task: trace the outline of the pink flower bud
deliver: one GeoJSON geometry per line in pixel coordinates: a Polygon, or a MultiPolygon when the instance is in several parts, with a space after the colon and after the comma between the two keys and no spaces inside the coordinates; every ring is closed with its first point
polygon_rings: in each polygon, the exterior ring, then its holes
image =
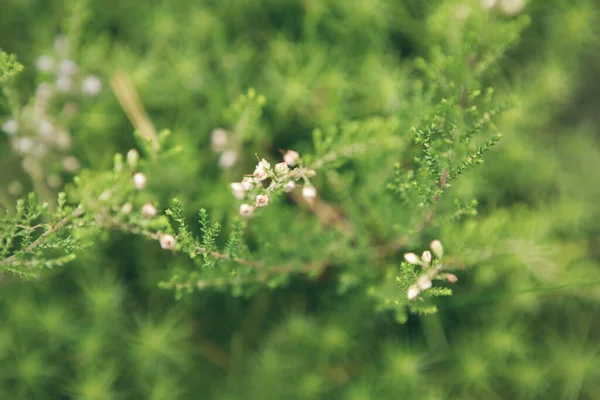
{"type": "Polygon", "coordinates": [[[148,203],[147,203],[143,205],[142,210],[142,214],[144,217],[148,217],[150,218],[156,216],[157,212],[157,210],[152,204],[148,203]]]}
{"type": "Polygon", "coordinates": [[[143,173],[139,172],[135,174],[134,173],[133,179],[134,185],[137,190],[141,190],[145,188],[147,180],[145,175],[143,173]]]}
{"type": "Polygon", "coordinates": [[[447,282],[452,283],[456,283],[458,281],[458,277],[456,275],[449,273],[448,273],[444,275],[444,276],[447,282]]]}
{"type": "Polygon", "coordinates": [[[242,183],[235,182],[230,184],[232,191],[233,195],[238,199],[243,199],[245,196],[245,191],[243,186],[242,183]]]}
{"type": "Polygon", "coordinates": [[[254,183],[251,177],[244,177],[241,183],[242,186],[245,191],[250,191],[254,187],[254,183]]]}
{"type": "Polygon", "coordinates": [[[288,193],[294,190],[296,186],[295,182],[293,181],[289,181],[283,186],[284,192],[288,193]]]}
{"type": "Polygon", "coordinates": [[[253,211],[253,207],[247,204],[242,204],[240,207],[240,215],[244,217],[247,217],[251,215],[253,211]]]}
{"type": "Polygon", "coordinates": [[[160,244],[162,248],[163,249],[168,250],[172,250],[175,248],[176,244],[176,238],[169,234],[164,234],[160,236],[160,244]]]}
{"type": "Polygon", "coordinates": [[[442,245],[441,241],[437,240],[433,240],[430,244],[430,247],[434,255],[439,258],[442,258],[444,251],[443,245],[442,245]]]}
{"type": "Polygon", "coordinates": [[[404,254],[404,258],[407,262],[411,264],[416,265],[420,264],[420,260],[418,256],[414,253],[410,252],[412,253],[406,253],[404,254]]]}
{"type": "Polygon", "coordinates": [[[432,255],[430,251],[424,251],[421,258],[427,264],[429,264],[432,260],[432,255]]]}
{"type": "Polygon", "coordinates": [[[223,152],[219,158],[218,163],[220,167],[224,169],[228,169],[234,166],[237,161],[237,157],[238,157],[236,152],[232,150],[228,150],[223,152]]]}
{"type": "Polygon", "coordinates": [[[262,194],[256,196],[256,206],[259,207],[263,207],[268,205],[269,199],[268,195],[264,194],[262,194]]]}
{"type": "Polygon", "coordinates": [[[302,190],[302,194],[303,198],[309,202],[311,202],[317,197],[317,193],[316,189],[312,186],[305,185],[302,190]]]}
{"type": "Polygon", "coordinates": [[[283,157],[284,161],[288,166],[292,167],[296,166],[300,158],[298,153],[297,152],[292,150],[288,150],[284,155],[283,157]]]}

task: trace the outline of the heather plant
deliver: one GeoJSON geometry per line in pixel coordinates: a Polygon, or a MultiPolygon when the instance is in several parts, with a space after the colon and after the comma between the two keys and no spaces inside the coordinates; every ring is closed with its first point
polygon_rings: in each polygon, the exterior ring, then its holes
{"type": "Polygon", "coordinates": [[[170,2],[62,1],[8,2],[0,16],[0,171],[0,398],[216,398],[220,399],[521,398],[594,399],[600,394],[597,331],[599,290],[597,205],[600,151],[594,107],[599,97],[590,89],[597,75],[597,12],[594,1],[452,0],[412,1],[170,2]]]}

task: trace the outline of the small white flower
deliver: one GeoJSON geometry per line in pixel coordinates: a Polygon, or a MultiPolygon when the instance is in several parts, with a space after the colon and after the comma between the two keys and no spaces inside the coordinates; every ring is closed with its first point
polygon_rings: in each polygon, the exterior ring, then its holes
{"type": "Polygon", "coordinates": [[[145,188],[146,186],[147,179],[145,175],[143,173],[139,172],[135,174],[134,173],[133,179],[134,185],[137,190],[141,190],[145,188]]]}
{"type": "Polygon", "coordinates": [[[226,150],[228,151],[223,152],[219,158],[218,162],[220,167],[224,169],[228,169],[234,166],[237,160],[237,154],[235,151],[231,150],[226,150]]]}
{"type": "Polygon", "coordinates": [[[76,74],[78,69],[77,64],[72,60],[64,60],[60,62],[59,67],[59,73],[64,76],[68,76],[76,74]]]}
{"type": "Polygon", "coordinates": [[[416,286],[412,286],[408,288],[407,296],[409,300],[413,300],[417,298],[420,292],[418,288],[416,286]]]}
{"type": "Polygon", "coordinates": [[[60,92],[70,92],[73,88],[73,80],[68,76],[62,76],[57,79],[57,80],[55,84],[57,88],[60,92]]]}
{"type": "Polygon", "coordinates": [[[70,172],[74,172],[79,169],[80,165],[80,164],[76,157],[72,156],[68,156],[63,159],[63,166],[66,171],[70,172]]]}
{"type": "Polygon", "coordinates": [[[242,204],[240,207],[240,215],[247,217],[251,215],[253,211],[253,207],[247,204],[242,204]]]}
{"type": "Polygon", "coordinates": [[[238,199],[243,199],[245,196],[245,191],[243,186],[242,183],[236,182],[235,183],[231,183],[230,186],[232,190],[233,195],[238,199]]]}
{"type": "Polygon", "coordinates": [[[252,178],[248,177],[244,177],[241,183],[242,186],[245,191],[251,191],[254,186],[254,182],[252,178]]]}
{"type": "Polygon", "coordinates": [[[498,0],[498,7],[504,14],[509,16],[513,16],[519,13],[524,8],[525,4],[525,0],[498,0]]]}
{"type": "Polygon", "coordinates": [[[270,164],[264,159],[262,159],[257,165],[253,174],[254,177],[257,182],[265,180],[268,176],[268,171],[270,168],[270,164]]]}
{"type": "Polygon", "coordinates": [[[285,163],[291,167],[292,167],[296,166],[299,160],[299,155],[296,151],[290,150],[289,150],[284,154],[283,158],[285,163]]]}
{"type": "Polygon", "coordinates": [[[288,193],[294,190],[296,186],[295,182],[291,180],[288,182],[283,186],[284,192],[288,193]]]}
{"type": "Polygon", "coordinates": [[[430,251],[424,251],[421,258],[427,264],[429,264],[432,260],[432,255],[430,251]]]}
{"type": "Polygon", "coordinates": [[[17,121],[11,118],[5,121],[2,125],[2,130],[9,135],[11,135],[15,134],[18,130],[18,125],[17,121]]]}
{"type": "Polygon", "coordinates": [[[127,161],[128,165],[132,168],[134,168],[137,166],[139,158],[139,153],[135,148],[134,150],[133,148],[128,151],[127,156],[127,161]]]}
{"type": "Polygon", "coordinates": [[[45,55],[41,55],[36,61],[36,66],[39,71],[43,73],[47,73],[51,72],[54,68],[54,60],[51,56],[45,55]]]}
{"type": "Polygon", "coordinates": [[[33,149],[34,143],[31,139],[27,137],[22,137],[24,138],[20,138],[15,144],[15,147],[17,151],[24,154],[29,152],[33,149]]]}
{"type": "Polygon", "coordinates": [[[432,287],[432,283],[429,277],[425,275],[424,275],[420,277],[417,282],[417,286],[420,291],[424,291],[432,287]]]}
{"type": "Polygon", "coordinates": [[[418,265],[422,262],[421,261],[418,256],[414,253],[410,252],[411,253],[406,253],[404,254],[404,258],[409,264],[418,265]]]}
{"type": "Polygon", "coordinates": [[[313,201],[317,196],[317,192],[315,188],[312,186],[305,185],[302,190],[302,194],[303,198],[309,202],[313,201]]]}
{"type": "Polygon", "coordinates": [[[49,99],[52,95],[52,86],[50,83],[46,82],[41,82],[43,83],[40,83],[36,90],[36,96],[41,100],[45,100],[49,99]]]}
{"type": "Polygon", "coordinates": [[[430,248],[435,256],[441,259],[444,253],[444,249],[442,244],[441,241],[437,240],[433,240],[430,244],[430,248]]]}
{"type": "Polygon", "coordinates": [[[121,208],[121,213],[124,214],[129,214],[132,210],[133,208],[133,204],[130,202],[128,202],[124,204],[123,205],[121,208]]]}
{"type": "Polygon", "coordinates": [[[280,162],[282,163],[277,163],[274,168],[277,175],[284,175],[288,173],[289,171],[288,163],[287,165],[285,162],[280,162]]]}
{"type": "Polygon", "coordinates": [[[87,96],[97,96],[101,92],[102,88],[102,83],[100,79],[95,76],[91,75],[83,79],[82,86],[82,93],[87,96]]]}
{"type": "Polygon", "coordinates": [[[153,204],[147,203],[143,205],[142,210],[142,215],[145,217],[151,217],[149,218],[156,216],[157,212],[157,208],[152,205],[153,204]]]}
{"type": "Polygon", "coordinates": [[[262,194],[256,196],[256,206],[259,207],[263,207],[268,205],[269,199],[268,195],[264,194],[262,194]]]}
{"type": "Polygon", "coordinates": [[[175,248],[176,244],[176,238],[169,234],[164,234],[160,236],[160,244],[162,249],[168,250],[172,250],[175,248]]]}
{"type": "Polygon", "coordinates": [[[44,119],[45,120],[41,120],[39,125],[38,132],[40,136],[47,138],[51,137],[54,133],[55,132],[55,128],[53,124],[49,121],[44,119]]]}
{"type": "Polygon", "coordinates": [[[221,152],[225,150],[228,142],[228,133],[225,129],[217,128],[211,132],[211,147],[214,152],[221,152]]]}

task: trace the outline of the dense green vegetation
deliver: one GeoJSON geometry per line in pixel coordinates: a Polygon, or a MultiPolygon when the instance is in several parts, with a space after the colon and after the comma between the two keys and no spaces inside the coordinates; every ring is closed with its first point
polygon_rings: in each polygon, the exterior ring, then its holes
{"type": "Polygon", "coordinates": [[[598,8],[594,0],[289,0],[158,1],[2,0],[0,7],[0,399],[594,399],[600,398],[600,206],[600,156],[597,81],[599,75],[598,8]]]}

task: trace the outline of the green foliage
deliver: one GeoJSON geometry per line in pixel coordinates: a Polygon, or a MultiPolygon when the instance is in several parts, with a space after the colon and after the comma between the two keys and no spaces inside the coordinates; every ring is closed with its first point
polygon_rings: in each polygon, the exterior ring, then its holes
{"type": "Polygon", "coordinates": [[[598,399],[600,370],[597,341],[600,278],[598,244],[600,148],[597,135],[598,15],[596,1],[355,0],[232,2],[155,1],[147,4],[120,1],[6,0],[0,14],[0,85],[4,88],[0,112],[0,322],[0,398],[28,398],[416,399],[598,399]]]}

